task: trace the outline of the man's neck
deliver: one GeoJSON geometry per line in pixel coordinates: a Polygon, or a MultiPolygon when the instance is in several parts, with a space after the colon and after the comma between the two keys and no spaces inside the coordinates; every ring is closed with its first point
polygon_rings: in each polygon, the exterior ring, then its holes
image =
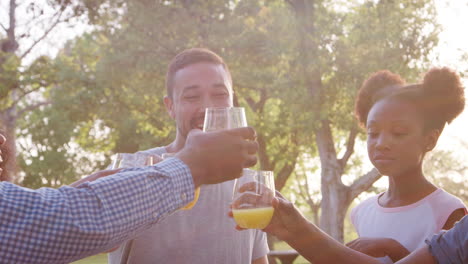
{"type": "Polygon", "coordinates": [[[181,136],[178,133],[176,136],[176,139],[171,143],[165,147],[166,151],[169,153],[174,153],[178,152],[184,147],[186,138],[181,136]]]}

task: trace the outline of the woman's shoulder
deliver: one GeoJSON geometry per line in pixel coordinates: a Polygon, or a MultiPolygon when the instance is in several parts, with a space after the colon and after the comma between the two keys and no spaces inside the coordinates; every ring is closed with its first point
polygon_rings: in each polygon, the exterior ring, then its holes
{"type": "Polygon", "coordinates": [[[353,222],[356,220],[357,215],[364,211],[371,209],[371,210],[378,205],[378,197],[382,194],[378,194],[367,198],[362,201],[356,206],[351,210],[350,216],[353,222]]]}
{"type": "Polygon", "coordinates": [[[428,201],[435,206],[440,207],[454,206],[458,208],[466,208],[466,207],[462,200],[454,195],[448,192],[441,188],[439,188],[434,194],[429,197],[428,201]]]}

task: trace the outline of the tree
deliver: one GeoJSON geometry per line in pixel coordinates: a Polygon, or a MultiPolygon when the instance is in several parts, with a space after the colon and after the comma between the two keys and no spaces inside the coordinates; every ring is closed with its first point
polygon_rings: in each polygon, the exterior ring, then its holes
{"type": "MultiPolygon", "coordinates": [[[[466,180],[466,176],[468,171],[468,167],[463,160],[461,156],[457,156],[452,150],[434,150],[427,155],[424,162],[424,171],[429,180],[437,186],[458,197],[467,203],[468,199],[468,184],[466,180]]],[[[457,140],[462,148],[463,149],[467,149],[468,145],[466,141],[457,140]]]]}
{"type": "MultiPolygon", "coordinates": [[[[292,115],[295,111],[281,100],[281,91],[285,82],[281,78],[277,84],[266,83],[264,79],[273,79],[279,72],[288,78],[286,69],[276,66],[283,53],[275,54],[270,49],[274,44],[275,37],[264,33],[260,36],[254,17],[261,14],[258,24],[266,24],[270,27],[279,25],[272,25],[275,21],[270,15],[281,10],[272,11],[256,1],[243,1],[234,7],[230,5],[230,1],[208,1],[197,3],[169,1],[159,3],[144,1],[130,1],[123,3],[116,1],[109,1],[107,5],[112,11],[121,8],[126,11],[112,22],[103,17],[96,17],[99,29],[81,41],[70,43],[68,55],[63,53],[59,57],[61,73],[66,73],[68,81],[60,84],[61,93],[69,95],[67,100],[83,100],[79,98],[72,99],[74,94],[89,93],[87,104],[93,105],[84,109],[65,103],[59,112],[67,116],[83,129],[88,129],[77,124],[87,119],[77,119],[75,112],[93,111],[93,115],[88,117],[94,121],[101,120],[104,127],[110,128],[108,136],[114,152],[130,152],[156,145],[168,144],[174,128],[170,126],[162,101],[165,92],[164,81],[167,64],[172,57],[183,49],[195,46],[206,46],[216,51],[225,57],[235,77],[236,102],[248,107],[249,123],[258,128],[261,145],[260,154],[260,168],[278,171],[277,186],[280,190],[295,167],[302,124],[295,124],[292,115]],[[79,57],[89,56],[78,50],[76,45],[86,45],[86,42],[99,42],[99,48],[89,50],[99,56],[99,60],[92,63],[79,57]],[[263,57],[261,65],[257,60],[253,66],[258,69],[252,77],[246,70],[246,62],[250,60],[249,56],[263,57]],[[251,48],[252,38],[263,43],[272,43],[267,47],[259,47],[268,51],[267,56],[251,48]],[[200,23],[177,24],[173,23],[173,16],[200,23]],[[74,63],[86,64],[87,73],[83,70],[78,72],[74,63]],[[276,128],[281,125],[286,125],[282,131],[276,128]],[[239,56],[243,50],[248,51],[244,56],[239,56]],[[93,92],[85,92],[91,88],[93,92]],[[154,17],[158,18],[155,24],[154,17]]],[[[88,146],[97,145],[86,142],[83,146],[89,150],[88,146]]]]}
{"type": "MultiPolygon", "coordinates": [[[[73,18],[81,14],[79,6],[72,7],[70,1],[50,1],[48,6],[36,1],[24,1],[20,3],[15,0],[10,0],[7,6],[1,6],[7,15],[7,20],[0,20],[0,26],[4,31],[5,35],[0,35],[1,50],[0,55],[0,103],[0,126],[7,136],[11,157],[16,157],[16,130],[18,121],[27,113],[40,107],[52,103],[46,97],[42,97],[38,94],[53,87],[48,76],[43,76],[44,72],[48,70],[49,64],[44,58],[40,58],[31,66],[25,65],[24,61],[41,42],[45,40],[60,23],[68,22],[73,18]],[[23,12],[24,16],[19,17],[17,12],[23,12]]],[[[8,162],[14,162],[13,158],[8,162]]]]}

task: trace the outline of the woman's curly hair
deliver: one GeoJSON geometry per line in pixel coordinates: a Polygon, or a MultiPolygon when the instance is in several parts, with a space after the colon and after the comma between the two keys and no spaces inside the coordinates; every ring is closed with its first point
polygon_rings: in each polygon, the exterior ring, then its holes
{"type": "Polygon", "coordinates": [[[362,127],[366,125],[369,112],[373,105],[378,101],[387,98],[394,98],[409,101],[417,106],[424,118],[427,129],[443,129],[446,123],[450,123],[463,111],[465,104],[464,88],[461,83],[459,75],[450,68],[433,68],[426,73],[422,83],[416,84],[406,85],[405,81],[398,75],[386,70],[379,71],[371,75],[363,84],[358,93],[355,108],[355,113],[362,127]]]}

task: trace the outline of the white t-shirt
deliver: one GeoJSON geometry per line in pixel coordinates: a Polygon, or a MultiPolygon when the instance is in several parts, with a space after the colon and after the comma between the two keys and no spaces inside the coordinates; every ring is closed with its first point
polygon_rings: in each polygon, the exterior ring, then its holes
{"type": "MultiPolygon", "coordinates": [[[[411,252],[425,245],[424,241],[442,229],[448,218],[455,210],[466,207],[460,199],[448,193],[441,189],[437,190],[415,203],[405,206],[400,207],[386,208],[379,205],[378,198],[382,194],[370,198],[364,201],[351,211],[351,219],[359,237],[382,237],[394,239],[411,252]]],[[[380,259],[382,263],[393,263],[389,256],[380,259]]]]}
{"type": "MultiPolygon", "coordinates": [[[[162,220],[152,228],[141,234],[134,240],[128,263],[144,264],[149,263],[159,263],[164,264],[169,263],[182,264],[186,263],[201,264],[219,263],[228,264],[245,264],[264,256],[269,252],[265,233],[259,230],[236,231],[234,220],[227,215],[232,198],[232,193],[235,181],[230,181],[219,184],[201,186],[199,200],[191,210],[180,210],[162,220]]],[[[109,264],[119,264],[122,257],[123,245],[119,249],[109,254],[109,264]]],[[[160,155],[166,152],[164,148],[156,148],[143,152],[160,155]]]]}

